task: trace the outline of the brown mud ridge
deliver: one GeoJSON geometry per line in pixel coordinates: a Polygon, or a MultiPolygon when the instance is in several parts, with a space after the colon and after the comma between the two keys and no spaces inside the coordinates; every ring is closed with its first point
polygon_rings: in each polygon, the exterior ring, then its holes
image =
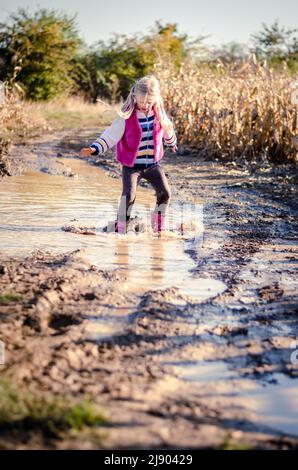
{"type": "MultiPolygon", "coordinates": [[[[193,277],[206,277],[221,280],[227,285],[226,291],[212,299],[199,303],[181,294],[176,287],[160,290],[148,290],[145,294],[131,293],[122,288],[124,279],[116,270],[102,270],[89,263],[81,249],[61,255],[38,251],[21,260],[0,255],[0,314],[1,322],[0,339],[5,343],[5,364],[0,367],[1,375],[20,390],[28,390],[37,395],[49,394],[82,399],[87,395],[102,408],[109,421],[100,427],[106,437],[99,442],[85,430],[50,435],[41,429],[4,428],[0,417],[0,448],[190,448],[220,448],[225,445],[264,449],[298,449],[298,438],[263,423],[247,404],[245,393],[251,384],[271,384],[276,373],[296,382],[298,375],[297,365],[291,362],[292,342],[298,338],[297,315],[297,289],[294,282],[294,267],[297,254],[295,247],[297,206],[296,195],[297,170],[293,167],[276,167],[203,161],[194,152],[187,155],[165,155],[163,162],[175,200],[202,203],[204,207],[204,242],[198,253],[193,247],[188,250],[195,263],[193,277]],[[186,380],[182,377],[189,365],[203,364],[207,373],[210,365],[211,380],[186,380]],[[212,367],[219,363],[226,365],[230,379],[212,377],[212,367]],[[103,322],[112,323],[111,334],[100,333],[103,322]],[[4,297],[10,293],[16,297],[4,297]]],[[[43,151],[49,161],[54,150],[55,166],[60,156],[71,156],[95,133],[91,130],[58,135],[49,142],[45,137],[19,150],[19,159],[30,155],[31,167],[35,169],[34,154],[43,151]]],[[[100,165],[114,177],[118,177],[120,169],[112,152],[100,158],[89,159],[90,164],[100,165]]]]}

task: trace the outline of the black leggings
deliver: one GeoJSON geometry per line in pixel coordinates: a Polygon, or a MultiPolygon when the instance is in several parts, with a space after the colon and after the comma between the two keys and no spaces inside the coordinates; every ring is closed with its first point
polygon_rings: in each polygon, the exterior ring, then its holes
{"type": "Polygon", "coordinates": [[[118,209],[117,219],[129,221],[132,208],[135,201],[137,185],[140,179],[143,178],[151,183],[156,192],[156,206],[154,211],[164,215],[167,209],[171,196],[171,192],[167,178],[162,167],[161,167],[159,161],[151,166],[144,168],[128,167],[123,164],[122,171],[122,191],[121,200],[118,209]]]}

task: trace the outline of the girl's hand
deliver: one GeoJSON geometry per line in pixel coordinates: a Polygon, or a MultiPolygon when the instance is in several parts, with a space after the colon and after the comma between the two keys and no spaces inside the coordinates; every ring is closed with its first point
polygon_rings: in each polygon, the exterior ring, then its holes
{"type": "Polygon", "coordinates": [[[82,157],[87,157],[91,155],[95,150],[92,148],[88,147],[86,148],[82,148],[79,153],[79,156],[82,157]]]}
{"type": "Polygon", "coordinates": [[[178,149],[178,146],[176,145],[172,147],[171,148],[172,152],[176,153],[178,149]]]}

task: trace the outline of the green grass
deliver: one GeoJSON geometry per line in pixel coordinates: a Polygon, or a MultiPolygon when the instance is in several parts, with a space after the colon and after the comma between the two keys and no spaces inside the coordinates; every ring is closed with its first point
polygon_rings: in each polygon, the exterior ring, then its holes
{"type": "Polygon", "coordinates": [[[22,295],[17,293],[3,293],[5,294],[0,294],[0,305],[7,304],[10,302],[19,301],[17,300],[22,300],[22,295]]]}
{"type": "Polygon", "coordinates": [[[217,449],[220,450],[251,450],[252,448],[253,447],[249,444],[243,442],[239,442],[233,441],[230,431],[229,434],[228,432],[223,440],[223,441],[218,447],[217,449]]]}
{"type": "Polygon", "coordinates": [[[92,402],[87,397],[80,401],[60,396],[45,396],[37,395],[24,391],[16,390],[8,381],[0,380],[0,431],[13,429],[22,431],[29,430],[37,430],[56,434],[60,431],[75,430],[81,430],[87,427],[97,427],[107,422],[106,418],[92,402]]]}

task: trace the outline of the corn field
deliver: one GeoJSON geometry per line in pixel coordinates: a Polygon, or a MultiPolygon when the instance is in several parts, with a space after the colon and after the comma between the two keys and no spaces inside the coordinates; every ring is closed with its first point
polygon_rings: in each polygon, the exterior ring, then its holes
{"type": "Polygon", "coordinates": [[[298,100],[298,77],[291,76],[285,68],[278,71],[260,65],[253,60],[238,66],[226,66],[220,63],[215,66],[196,66],[188,61],[177,74],[170,65],[157,64],[155,72],[161,83],[165,105],[174,121],[180,145],[186,145],[198,150],[199,154],[210,158],[231,159],[243,157],[252,160],[267,159],[275,163],[297,162],[298,150],[297,110],[298,100]]]}

